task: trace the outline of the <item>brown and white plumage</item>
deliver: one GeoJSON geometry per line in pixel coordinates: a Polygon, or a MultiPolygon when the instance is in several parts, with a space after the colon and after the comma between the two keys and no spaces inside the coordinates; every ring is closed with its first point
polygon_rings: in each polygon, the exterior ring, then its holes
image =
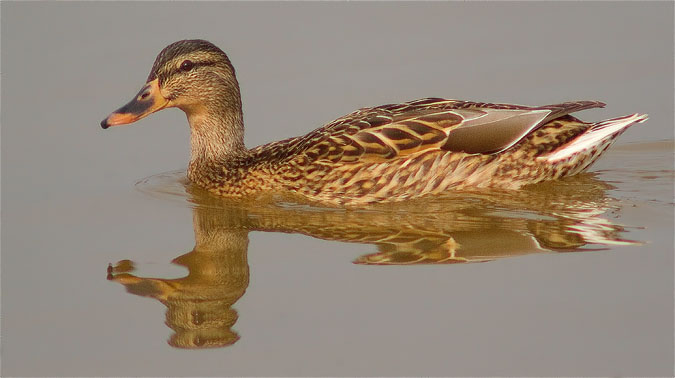
{"type": "Polygon", "coordinates": [[[303,136],[261,146],[248,150],[243,147],[243,127],[239,90],[232,66],[224,53],[205,40],[178,41],[164,49],[156,60],[146,85],[137,98],[104,120],[102,127],[132,122],[165,107],[179,107],[187,113],[192,135],[192,155],[187,175],[191,180],[215,194],[238,197],[277,191],[297,193],[308,199],[331,204],[356,205],[373,202],[396,201],[445,191],[487,188],[514,189],[524,185],[577,173],[587,168],[630,125],[648,119],[645,115],[633,115],[596,123],[585,123],[570,115],[576,111],[605,106],[599,101],[581,101],[538,107],[483,103],[433,98],[361,109],[332,122],[303,136]]]}

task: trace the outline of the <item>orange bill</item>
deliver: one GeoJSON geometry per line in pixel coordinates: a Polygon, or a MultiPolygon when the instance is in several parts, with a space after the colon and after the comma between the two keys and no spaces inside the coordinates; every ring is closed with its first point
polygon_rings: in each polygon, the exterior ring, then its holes
{"type": "Polygon", "coordinates": [[[162,96],[159,89],[158,78],[147,83],[131,101],[111,114],[101,122],[101,127],[106,130],[108,127],[131,123],[141,119],[148,115],[164,108],[168,105],[168,100],[162,96]]]}

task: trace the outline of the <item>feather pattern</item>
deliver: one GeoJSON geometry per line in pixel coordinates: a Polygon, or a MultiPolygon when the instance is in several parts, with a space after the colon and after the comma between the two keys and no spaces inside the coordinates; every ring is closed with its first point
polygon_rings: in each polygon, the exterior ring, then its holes
{"type": "MultiPolygon", "coordinates": [[[[312,200],[341,205],[356,205],[373,202],[397,201],[450,190],[486,188],[514,189],[523,185],[566,175],[565,164],[558,166],[538,157],[552,152],[591,128],[592,124],[582,122],[568,114],[575,111],[604,106],[602,102],[582,101],[537,107],[517,105],[482,103],[434,98],[427,98],[405,103],[359,109],[303,136],[256,147],[247,156],[247,172],[241,176],[251,177],[263,171],[272,184],[262,185],[267,188],[294,192],[312,200]]],[[[214,191],[237,186],[230,182],[216,185],[214,191]]]]}
{"type": "Polygon", "coordinates": [[[133,122],[165,107],[177,107],[186,112],[191,131],[191,157],[187,172],[190,180],[216,194],[231,197],[253,196],[275,191],[295,193],[307,199],[327,204],[351,206],[374,202],[397,201],[450,190],[511,189],[584,171],[631,124],[644,121],[647,116],[637,115],[595,123],[585,123],[569,114],[606,105],[596,101],[577,101],[537,107],[431,98],[359,109],[305,135],[249,149],[244,148],[241,96],[233,67],[225,52],[205,40],[184,40],[168,45],[156,58],[146,84],[136,98],[100,122],[103,128],[133,122]]]}

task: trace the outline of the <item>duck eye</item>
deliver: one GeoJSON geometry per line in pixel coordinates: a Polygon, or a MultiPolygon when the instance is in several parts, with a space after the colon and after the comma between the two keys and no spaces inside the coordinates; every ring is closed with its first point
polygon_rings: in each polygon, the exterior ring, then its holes
{"type": "Polygon", "coordinates": [[[184,71],[188,71],[194,67],[194,63],[193,62],[189,60],[186,60],[182,62],[180,66],[180,70],[184,71]]]}

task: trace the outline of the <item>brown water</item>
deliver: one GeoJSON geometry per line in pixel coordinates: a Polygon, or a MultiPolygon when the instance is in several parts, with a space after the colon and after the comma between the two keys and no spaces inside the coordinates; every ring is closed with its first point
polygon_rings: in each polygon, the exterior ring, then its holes
{"type": "Polygon", "coordinates": [[[1,2],[2,131],[2,285],[1,350],[3,376],[45,376],[400,375],[485,376],[534,375],[669,376],[673,374],[673,3],[531,3],[441,2],[417,4],[333,3],[32,3],[1,2]],[[185,38],[207,38],[229,53],[242,86],[247,147],[305,133],[357,108],[430,96],[538,105],[573,100],[603,100],[607,108],[578,113],[581,119],[593,121],[635,113],[649,113],[650,120],[629,129],[587,174],[504,193],[456,194],[359,210],[322,209],[277,198],[253,204],[212,198],[183,182],[189,140],[185,116],[177,110],[165,110],[131,126],[102,131],[97,123],[139,90],[157,53],[168,43],[185,38]]]}

